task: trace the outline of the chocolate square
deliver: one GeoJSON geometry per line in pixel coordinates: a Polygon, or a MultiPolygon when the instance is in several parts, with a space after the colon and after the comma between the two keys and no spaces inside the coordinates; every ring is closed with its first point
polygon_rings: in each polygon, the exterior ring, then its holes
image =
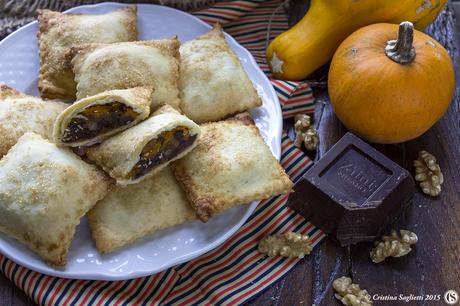
{"type": "Polygon", "coordinates": [[[342,245],[347,245],[363,241],[372,241],[378,236],[388,220],[392,220],[405,206],[412,195],[415,185],[410,173],[351,133],[347,133],[316,163],[294,187],[294,191],[287,204],[342,245]]]}

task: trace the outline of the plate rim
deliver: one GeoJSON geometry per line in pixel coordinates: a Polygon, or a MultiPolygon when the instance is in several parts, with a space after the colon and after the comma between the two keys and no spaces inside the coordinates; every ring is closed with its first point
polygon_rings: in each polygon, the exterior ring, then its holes
{"type": "MultiPolygon", "coordinates": [[[[187,262],[215,249],[233,236],[237,232],[253,213],[260,201],[256,201],[249,204],[248,208],[242,218],[220,237],[216,240],[209,244],[185,255],[171,263],[171,262],[145,270],[138,270],[118,275],[114,275],[105,273],[100,270],[96,272],[79,274],[73,274],[59,269],[59,267],[46,266],[49,270],[43,268],[29,263],[25,260],[12,256],[11,252],[6,252],[4,246],[5,240],[0,238],[0,253],[10,260],[31,270],[50,276],[68,279],[99,280],[106,281],[115,281],[126,280],[153,275],[180,264],[187,262]]],[[[278,97],[269,79],[259,66],[250,52],[230,35],[224,31],[226,39],[232,42],[240,51],[244,53],[249,60],[251,65],[255,67],[255,71],[269,84],[269,90],[271,97],[274,101],[277,115],[277,133],[276,137],[279,141],[279,145],[272,149],[270,145],[268,144],[272,152],[279,162],[281,155],[282,128],[283,124],[282,112],[278,97]]],[[[121,7],[136,5],[139,12],[141,7],[153,7],[170,11],[193,19],[207,28],[212,29],[210,25],[192,14],[170,7],[153,4],[143,3],[127,3],[104,2],[95,4],[87,4],[74,7],[62,12],[65,13],[72,13],[81,9],[89,9],[106,6],[121,7]]],[[[38,23],[38,21],[34,20],[19,28],[8,35],[0,41],[0,48],[17,34],[38,23]]],[[[6,235],[4,238],[16,240],[6,235]]]]}

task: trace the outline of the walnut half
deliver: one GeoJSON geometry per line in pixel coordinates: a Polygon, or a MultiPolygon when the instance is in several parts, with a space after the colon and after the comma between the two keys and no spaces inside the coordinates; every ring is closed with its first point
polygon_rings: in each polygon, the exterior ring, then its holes
{"type": "Polygon", "coordinates": [[[303,141],[305,148],[310,151],[315,150],[319,142],[319,138],[317,130],[314,128],[309,128],[303,135],[304,140],[303,141]]]}
{"type": "Polygon", "coordinates": [[[415,180],[420,182],[420,186],[425,194],[433,196],[437,196],[441,191],[441,185],[444,180],[443,175],[435,157],[431,154],[423,150],[419,152],[419,158],[414,161],[415,173],[415,180]]]}
{"type": "Polygon", "coordinates": [[[311,118],[309,115],[305,114],[299,114],[294,117],[295,127],[294,125],[296,132],[301,131],[303,132],[309,129],[311,125],[311,118]]]}
{"type": "Polygon", "coordinates": [[[286,232],[286,233],[274,235],[273,236],[269,235],[263,238],[259,243],[258,249],[260,253],[266,254],[271,257],[272,256],[293,257],[302,258],[306,255],[310,254],[313,248],[310,240],[308,235],[303,235],[296,233],[290,232],[286,232]]]}
{"type": "Polygon", "coordinates": [[[307,150],[315,150],[319,142],[319,137],[316,129],[311,126],[311,119],[309,115],[305,114],[300,114],[295,116],[295,126],[294,124],[296,134],[295,145],[300,148],[303,144],[307,150]]]}
{"type": "Polygon", "coordinates": [[[372,302],[371,297],[366,290],[360,288],[358,284],[353,284],[351,278],[343,276],[337,279],[333,283],[333,287],[337,292],[335,295],[336,298],[341,301],[344,305],[353,306],[368,306],[373,305],[373,300],[372,302]]]}
{"type": "Polygon", "coordinates": [[[406,230],[400,230],[400,235],[399,237],[396,231],[392,231],[391,236],[383,236],[381,241],[375,241],[375,247],[371,250],[370,255],[371,258],[374,263],[379,263],[383,261],[388,257],[400,257],[408,254],[412,250],[411,246],[417,244],[418,238],[416,234],[410,231],[406,230]]]}

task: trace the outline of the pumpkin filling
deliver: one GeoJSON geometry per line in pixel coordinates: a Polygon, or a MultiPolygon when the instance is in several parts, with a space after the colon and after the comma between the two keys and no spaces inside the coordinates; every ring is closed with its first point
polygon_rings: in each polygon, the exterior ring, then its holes
{"type": "Polygon", "coordinates": [[[157,166],[166,162],[172,159],[184,151],[193,144],[197,137],[197,134],[191,135],[189,129],[185,127],[176,127],[174,129],[160,133],[157,137],[149,141],[144,147],[140,155],[140,159],[132,169],[127,177],[131,179],[136,179],[143,176],[157,166]]]}
{"type": "Polygon", "coordinates": [[[131,107],[119,102],[111,102],[109,103],[89,106],[72,118],[64,130],[62,140],[63,143],[69,143],[91,139],[97,136],[111,131],[115,129],[133,122],[138,115],[131,107]]]}

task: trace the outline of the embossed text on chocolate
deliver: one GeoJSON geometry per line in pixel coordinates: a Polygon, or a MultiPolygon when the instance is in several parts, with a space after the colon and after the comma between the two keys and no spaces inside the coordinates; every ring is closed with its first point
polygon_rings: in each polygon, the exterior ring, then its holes
{"type": "Polygon", "coordinates": [[[352,185],[354,187],[359,191],[365,195],[369,195],[371,193],[375,191],[378,185],[375,179],[369,177],[363,169],[357,165],[352,163],[347,160],[344,160],[343,164],[339,167],[337,173],[338,177],[352,185]]]}

